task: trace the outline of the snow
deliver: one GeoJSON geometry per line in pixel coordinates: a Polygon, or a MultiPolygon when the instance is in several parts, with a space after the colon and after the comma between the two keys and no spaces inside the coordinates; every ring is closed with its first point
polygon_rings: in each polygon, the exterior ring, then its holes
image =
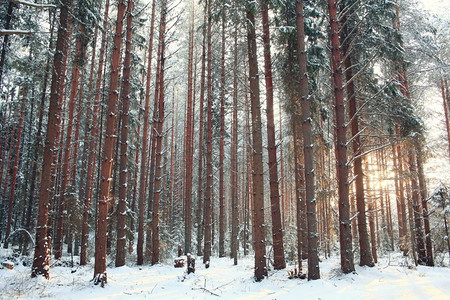
{"type": "Polygon", "coordinates": [[[0,269],[0,299],[18,298],[23,299],[37,299],[43,297],[54,299],[164,299],[213,299],[219,297],[226,299],[294,299],[300,296],[305,299],[432,299],[449,299],[450,291],[450,269],[445,267],[411,267],[399,253],[381,259],[374,268],[356,266],[356,273],[343,275],[340,270],[338,256],[320,262],[321,280],[311,281],[296,279],[288,279],[287,274],[295,266],[288,266],[286,270],[269,270],[269,276],[260,282],[255,282],[253,278],[253,268],[254,258],[250,256],[239,259],[237,267],[233,265],[233,260],[228,258],[212,258],[209,270],[198,264],[195,273],[186,275],[186,268],[174,268],[172,260],[153,266],[126,266],[117,268],[109,267],[107,271],[107,282],[104,288],[95,285],[90,280],[93,275],[93,265],[74,268],[66,267],[51,267],[51,277],[48,281],[41,277],[30,279],[30,267],[15,265],[14,270],[0,269]]]}

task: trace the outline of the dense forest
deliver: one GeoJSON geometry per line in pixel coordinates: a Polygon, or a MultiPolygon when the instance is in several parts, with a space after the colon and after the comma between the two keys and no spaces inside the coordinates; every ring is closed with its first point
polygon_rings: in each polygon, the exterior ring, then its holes
{"type": "Polygon", "coordinates": [[[206,268],[213,267],[211,257],[232,257],[235,266],[243,256],[254,256],[254,280],[264,280],[269,269],[282,270],[289,261],[310,280],[320,279],[320,262],[334,254],[339,256],[343,274],[355,272],[355,265],[374,267],[379,257],[390,251],[400,251],[417,265],[435,266],[450,259],[449,219],[450,213],[450,51],[450,20],[429,15],[415,0],[345,0],[341,1],[197,0],[77,0],[43,1],[2,0],[0,11],[0,241],[3,248],[34,257],[29,264],[31,277],[51,275],[51,267],[65,256],[75,257],[79,265],[92,265],[95,282],[106,283],[107,268],[128,265],[155,265],[189,253],[201,259],[206,268]]]}

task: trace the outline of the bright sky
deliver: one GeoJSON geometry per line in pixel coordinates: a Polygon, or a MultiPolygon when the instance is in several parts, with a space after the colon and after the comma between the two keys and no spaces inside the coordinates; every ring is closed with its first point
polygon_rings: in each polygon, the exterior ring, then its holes
{"type": "Polygon", "coordinates": [[[446,19],[450,19],[450,0],[418,0],[423,3],[425,9],[435,13],[441,17],[446,19]]]}

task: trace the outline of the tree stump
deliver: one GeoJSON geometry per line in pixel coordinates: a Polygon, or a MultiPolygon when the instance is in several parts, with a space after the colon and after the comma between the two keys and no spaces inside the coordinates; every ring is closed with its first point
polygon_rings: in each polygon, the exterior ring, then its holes
{"type": "Polygon", "coordinates": [[[192,257],[191,254],[188,254],[187,257],[187,274],[194,273],[195,273],[195,257],[192,257]]]}
{"type": "Polygon", "coordinates": [[[184,258],[180,257],[178,257],[174,259],[174,267],[177,268],[183,268],[184,266],[184,258]]]}
{"type": "Polygon", "coordinates": [[[5,261],[1,263],[3,267],[8,268],[6,269],[12,270],[14,266],[14,263],[10,261],[5,261]]]}
{"type": "Polygon", "coordinates": [[[100,286],[103,287],[104,287],[104,286],[107,282],[107,276],[106,272],[102,273],[97,274],[97,275],[94,279],[94,285],[98,285],[100,282],[100,286]]]}

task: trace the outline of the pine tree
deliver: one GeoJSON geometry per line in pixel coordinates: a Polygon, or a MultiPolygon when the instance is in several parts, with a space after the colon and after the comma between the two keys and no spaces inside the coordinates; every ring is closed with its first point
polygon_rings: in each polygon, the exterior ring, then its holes
{"type": "Polygon", "coordinates": [[[123,23],[126,7],[125,0],[120,0],[118,4],[118,10],[116,24],[115,34],[113,42],[114,45],[112,54],[110,74],[109,96],[107,104],[105,138],[102,151],[101,174],[101,181],[98,202],[97,230],[95,244],[95,260],[94,277],[103,282],[106,281],[106,266],[106,255],[108,218],[108,214],[110,198],[110,189],[112,181],[111,173],[113,162],[114,148],[116,133],[114,132],[115,128],[115,124],[117,116],[116,105],[118,97],[120,53],[122,44],[122,37],[123,23]]]}
{"type": "Polygon", "coordinates": [[[125,265],[126,241],[126,222],[128,174],[128,134],[130,102],[130,88],[132,45],[133,17],[133,12],[134,4],[133,0],[128,0],[126,14],[127,18],[125,55],[123,64],[122,87],[120,96],[122,105],[121,112],[121,120],[120,153],[119,176],[119,200],[117,210],[117,234],[116,257],[115,267],[119,267],[125,265]]]}
{"type": "Polygon", "coordinates": [[[70,33],[69,27],[70,21],[70,11],[72,4],[72,0],[62,0],[60,9],[58,35],[56,43],[55,54],[53,62],[50,101],[48,112],[48,121],[44,152],[45,153],[41,175],[41,183],[39,195],[39,209],[36,230],[36,242],[32,272],[32,276],[42,275],[48,279],[50,275],[49,272],[49,257],[50,253],[47,228],[51,195],[51,191],[52,175],[56,160],[56,152],[57,144],[60,134],[60,126],[61,103],[60,99],[63,89],[65,73],[65,58],[67,55],[70,33]]]}
{"type": "Polygon", "coordinates": [[[347,152],[347,144],[345,120],[344,115],[345,111],[343,91],[342,65],[339,35],[339,28],[337,20],[337,7],[334,0],[328,0],[328,9],[330,21],[331,48],[332,74],[334,86],[335,126],[335,138],[336,168],[338,184],[339,206],[339,224],[340,246],[341,268],[344,273],[349,273],[355,270],[354,266],[352,246],[351,223],[350,217],[349,196],[349,188],[347,183],[348,177],[347,152]]]}
{"type": "Polygon", "coordinates": [[[249,68],[250,95],[252,135],[252,167],[253,189],[253,239],[255,255],[255,278],[258,282],[267,276],[265,243],[264,222],[264,186],[263,173],[261,115],[259,82],[257,53],[256,44],[255,11],[255,2],[249,0],[246,5],[247,29],[247,37],[249,68]]]}

